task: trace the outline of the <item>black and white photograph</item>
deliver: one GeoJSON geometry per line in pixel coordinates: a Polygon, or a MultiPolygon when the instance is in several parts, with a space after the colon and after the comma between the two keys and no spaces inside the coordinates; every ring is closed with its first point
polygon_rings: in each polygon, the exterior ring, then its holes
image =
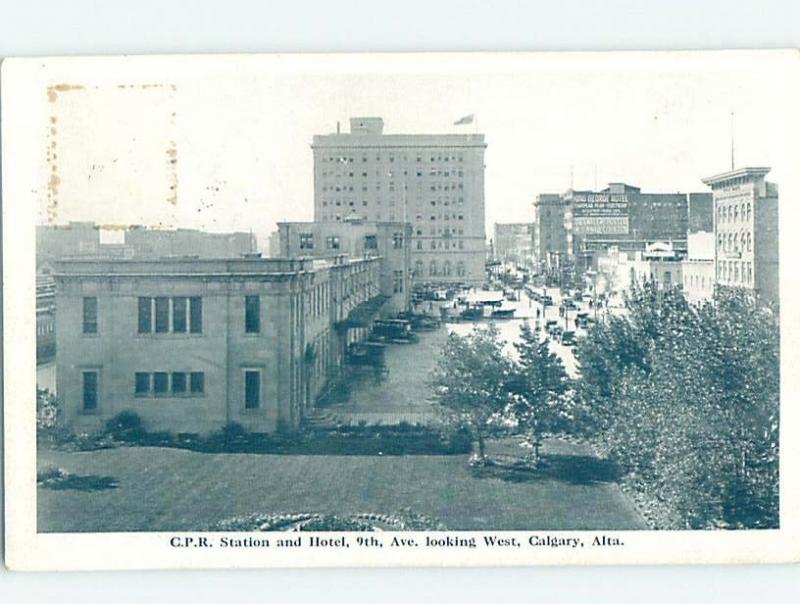
{"type": "Polygon", "coordinates": [[[152,554],[146,566],[306,565],[371,564],[415,564],[712,561],[796,559],[797,459],[797,411],[787,409],[782,381],[794,344],[786,335],[791,258],[781,254],[795,237],[798,153],[788,132],[797,133],[798,55],[792,51],[723,52],[274,55],[20,59],[3,62],[3,224],[7,280],[13,268],[16,290],[6,286],[6,397],[7,481],[18,481],[6,529],[20,531],[6,555],[23,567],[125,567],[125,557],[103,560],[102,549],[86,548],[73,561],[53,558],[63,539],[131,538],[152,554]],[[679,534],[667,547],[645,544],[679,534]]]}

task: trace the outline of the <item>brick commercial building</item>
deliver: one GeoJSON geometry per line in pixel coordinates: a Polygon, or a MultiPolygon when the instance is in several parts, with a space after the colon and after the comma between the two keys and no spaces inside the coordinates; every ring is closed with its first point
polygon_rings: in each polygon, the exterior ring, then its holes
{"type": "Polygon", "coordinates": [[[484,280],[485,258],[484,157],[486,145],[482,134],[383,134],[383,119],[378,117],[360,118],[350,118],[350,132],[314,136],[312,146],[314,157],[314,221],[319,222],[335,222],[358,219],[368,222],[408,222],[412,224],[411,257],[414,281],[479,283],[484,280]]]}
{"type": "Polygon", "coordinates": [[[561,195],[555,194],[538,194],[534,203],[534,215],[533,248],[535,261],[540,271],[559,268],[562,261],[566,259],[569,247],[568,230],[565,222],[567,211],[567,204],[561,195]]]}
{"type": "Polygon", "coordinates": [[[764,181],[771,168],[763,167],[748,167],[734,170],[703,179],[703,183],[711,187],[713,196],[716,284],[728,287],[738,287],[753,290],[766,299],[777,303],[779,294],[779,272],[778,189],[776,184],[764,181]]]}
{"type": "Polygon", "coordinates": [[[75,430],[95,430],[121,410],[139,413],[149,430],[182,433],[207,433],[234,422],[253,432],[270,432],[282,427],[292,430],[341,371],[348,343],[358,336],[349,328],[355,314],[383,299],[380,289],[380,258],[346,259],[339,257],[327,261],[247,258],[232,260],[78,260],[58,262],[55,269],[57,326],[57,394],[61,398],[67,423],[75,430]]]}
{"type": "Polygon", "coordinates": [[[359,220],[349,220],[344,222],[302,222],[278,223],[279,244],[278,256],[284,258],[328,258],[342,255],[348,258],[379,258],[379,287],[382,294],[386,296],[386,302],[381,309],[382,314],[389,316],[410,309],[411,280],[410,259],[411,224],[399,222],[384,222],[372,223],[359,220]]]}
{"type": "Polygon", "coordinates": [[[508,261],[523,264],[531,264],[533,260],[533,249],[534,223],[495,223],[494,228],[493,247],[494,259],[504,262],[508,261]]]}
{"type": "Polygon", "coordinates": [[[550,209],[552,225],[536,229],[551,234],[554,242],[550,247],[558,249],[572,262],[579,273],[591,269],[596,271],[598,258],[612,247],[625,252],[647,251],[648,246],[661,242],[667,243],[680,255],[685,255],[689,225],[689,206],[694,206],[697,225],[701,226],[707,218],[702,210],[711,204],[711,196],[706,193],[642,193],[640,188],[623,183],[611,183],[602,191],[585,191],[569,190],[562,195],[539,195],[534,205],[542,208],[536,212],[537,219],[546,209],[550,209]],[[556,223],[563,213],[563,231],[556,223]]]}

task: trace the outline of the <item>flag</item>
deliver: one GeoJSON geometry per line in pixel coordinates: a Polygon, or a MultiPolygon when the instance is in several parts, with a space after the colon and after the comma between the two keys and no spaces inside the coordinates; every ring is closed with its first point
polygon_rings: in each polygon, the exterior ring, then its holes
{"type": "Polygon", "coordinates": [[[469,124],[473,123],[474,118],[474,114],[470,114],[458,119],[455,123],[454,121],[454,125],[460,125],[469,124]]]}

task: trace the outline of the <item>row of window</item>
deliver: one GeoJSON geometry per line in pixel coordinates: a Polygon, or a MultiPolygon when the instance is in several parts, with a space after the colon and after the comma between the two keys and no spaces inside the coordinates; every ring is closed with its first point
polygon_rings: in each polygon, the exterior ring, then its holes
{"type": "MultiPolygon", "coordinates": [[[[431,240],[428,247],[432,250],[441,249],[449,250],[450,249],[464,249],[464,240],[445,240],[443,241],[431,240]]],[[[423,241],[419,240],[416,243],[416,250],[423,250],[423,241]]]]}
{"type": "MultiPolygon", "coordinates": [[[[356,207],[358,201],[351,199],[322,199],[322,207],[356,207]]],[[[464,197],[459,197],[456,201],[456,197],[441,197],[436,200],[430,200],[430,206],[435,207],[438,205],[446,207],[452,205],[456,205],[463,206],[464,202],[464,197]]],[[[361,199],[361,207],[369,207],[369,201],[361,199]]],[[[390,197],[388,204],[391,207],[395,205],[395,199],[390,197]]],[[[382,206],[382,200],[378,198],[375,202],[377,206],[382,206]]]]}
{"type": "Polygon", "coordinates": [[[718,262],[717,267],[717,276],[718,280],[733,283],[748,285],[752,285],[753,281],[753,266],[751,262],[733,261],[727,261],[723,260],[718,262]]]}
{"type": "MultiPolygon", "coordinates": [[[[161,396],[189,397],[196,396],[201,396],[205,394],[205,372],[136,372],[134,378],[134,392],[136,397],[161,396]]],[[[261,407],[261,369],[244,369],[243,374],[243,406],[247,409],[255,409],[261,407]]],[[[99,390],[100,374],[99,370],[83,370],[82,375],[82,408],[86,411],[93,411],[99,408],[99,390]]]]}
{"type": "MultiPolygon", "coordinates": [[[[174,297],[139,297],[137,301],[137,325],[139,334],[158,333],[181,333],[202,334],[203,312],[202,298],[198,296],[176,296],[174,297]]],[[[98,297],[83,297],[82,332],[88,335],[98,334],[98,297]]],[[[247,295],[245,299],[245,333],[260,334],[260,295],[247,295]]]]}
{"type": "Polygon", "coordinates": [[[205,394],[205,372],[155,372],[151,373],[143,372],[135,372],[135,396],[166,396],[170,394],[174,396],[201,395],[205,394]]]}
{"type": "Polygon", "coordinates": [[[703,290],[710,289],[713,283],[711,277],[707,280],[705,276],[699,275],[684,275],[684,287],[687,289],[699,289],[703,290]]]}
{"type": "MultiPolygon", "coordinates": [[[[432,260],[429,264],[428,276],[432,277],[441,276],[452,276],[452,266],[449,260],[443,262],[440,273],[439,265],[436,260],[432,260]]],[[[412,275],[416,278],[420,278],[425,276],[424,267],[424,263],[421,261],[417,261],[412,275]]],[[[462,277],[466,275],[466,271],[464,263],[460,261],[456,263],[456,275],[462,277]]]]}
{"type": "MultiPolygon", "coordinates": [[[[449,221],[452,215],[452,220],[464,220],[464,214],[453,214],[445,213],[439,216],[435,215],[430,215],[430,220],[434,221],[438,219],[442,219],[445,221],[449,221]]],[[[420,221],[424,220],[423,215],[419,213],[416,216],[416,220],[420,221]]]]}
{"type": "Polygon", "coordinates": [[[720,204],[717,209],[717,222],[720,224],[743,221],[741,222],[750,223],[752,211],[751,208],[751,202],[746,203],[736,204],[720,204]]]}
{"type": "Polygon", "coordinates": [[[190,297],[138,297],[138,333],[142,334],[153,333],[189,333],[198,334],[202,333],[202,298],[197,296],[190,297]]]}
{"type": "Polygon", "coordinates": [[[719,233],[717,240],[718,249],[728,252],[752,251],[752,234],[749,232],[733,233],[719,233]]]}
{"type": "MultiPolygon", "coordinates": [[[[416,162],[421,162],[429,157],[431,162],[463,162],[463,154],[459,153],[451,155],[436,155],[424,156],[420,154],[416,155],[416,162]]],[[[326,162],[345,164],[349,163],[352,164],[356,162],[355,158],[351,156],[323,156],[321,161],[326,162]]],[[[395,161],[395,155],[384,156],[390,163],[395,161]]],[[[368,155],[361,155],[361,162],[365,164],[368,160],[368,155]]],[[[381,162],[381,155],[376,153],[375,160],[381,162]]],[[[408,161],[408,156],[403,154],[402,161],[408,161]]]]}
{"type": "MultiPolygon", "coordinates": [[[[313,233],[304,232],[299,234],[299,250],[313,250],[315,247],[315,237],[313,233]]],[[[330,250],[339,250],[341,246],[340,236],[325,236],[325,249],[330,250]]],[[[404,245],[404,233],[396,232],[392,234],[392,249],[402,249],[404,245]]],[[[364,249],[369,249],[374,250],[378,249],[377,235],[367,235],[364,239],[364,249]]]]}
{"type": "MultiPolygon", "coordinates": [[[[449,236],[462,235],[464,234],[464,229],[460,228],[456,229],[455,227],[430,227],[430,234],[434,236],[439,235],[449,236]]],[[[420,227],[416,227],[415,234],[418,236],[424,236],[424,229],[420,227]]]]}
{"type": "MultiPolygon", "coordinates": [[[[424,176],[440,178],[442,177],[447,178],[451,178],[451,171],[432,168],[426,172],[419,170],[416,171],[416,177],[420,178],[424,176]]],[[[323,170],[322,177],[349,178],[353,178],[357,176],[354,171],[344,172],[323,170]]],[[[394,171],[384,172],[379,170],[375,172],[375,176],[379,178],[395,178],[394,171]]],[[[340,191],[340,187],[345,188],[341,185],[323,185],[323,191],[330,190],[340,191]]],[[[464,170],[452,170],[452,177],[464,178],[464,170]]],[[[362,171],[360,175],[363,179],[369,177],[368,171],[362,171]]],[[[408,171],[404,170],[402,176],[408,176],[408,171]]],[[[391,181],[389,186],[394,186],[391,181]]]]}

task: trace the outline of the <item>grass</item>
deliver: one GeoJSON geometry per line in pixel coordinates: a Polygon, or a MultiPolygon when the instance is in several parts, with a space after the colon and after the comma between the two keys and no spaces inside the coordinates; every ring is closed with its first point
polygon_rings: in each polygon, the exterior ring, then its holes
{"type": "MultiPolygon", "coordinates": [[[[39,451],[39,470],[56,467],[77,475],[102,476],[113,480],[116,488],[101,490],[38,488],[38,531],[47,532],[171,531],[203,529],[227,518],[257,513],[288,513],[307,512],[331,514],[374,513],[391,514],[407,508],[436,520],[453,530],[532,530],[645,529],[643,521],[615,483],[615,475],[581,445],[547,440],[542,453],[552,461],[548,470],[523,481],[499,476],[478,476],[467,466],[467,455],[435,456],[324,456],[205,453],[156,447],[127,447],[86,452],[39,451]]],[[[509,443],[494,443],[494,448],[509,448],[509,443]]]]}

